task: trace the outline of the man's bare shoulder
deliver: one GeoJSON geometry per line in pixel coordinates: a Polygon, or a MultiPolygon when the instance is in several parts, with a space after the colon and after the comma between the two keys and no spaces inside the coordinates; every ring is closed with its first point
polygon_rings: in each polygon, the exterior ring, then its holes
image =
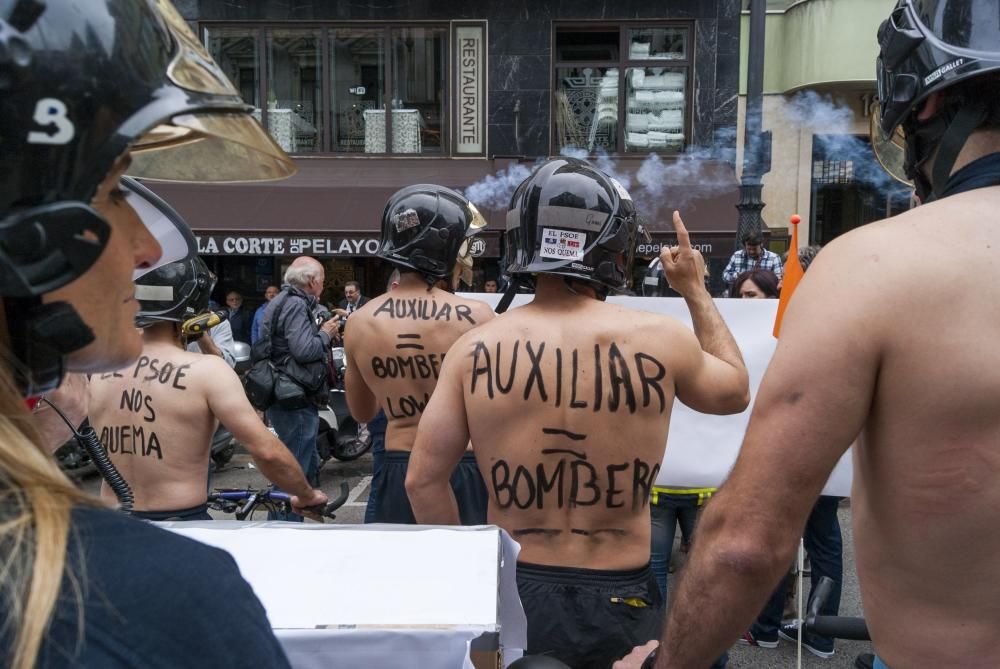
{"type": "Polygon", "coordinates": [[[492,307],[487,303],[481,300],[454,295],[458,303],[468,306],[471,311],[471,318],[473,322],[477,327],[495,318],[495,314],[492,307]]]}

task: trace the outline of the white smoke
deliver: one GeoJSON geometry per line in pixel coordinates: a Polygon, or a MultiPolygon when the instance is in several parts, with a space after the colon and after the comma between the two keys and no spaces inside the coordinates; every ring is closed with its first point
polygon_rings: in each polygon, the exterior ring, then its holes
{"type": "Polygon", "coordinates": [[[531,175],[533,168],[519,163],[514,163],[494,175],[488,175],[482,180],[466,188],[464,192],[465,197],[482,210],[507,210],[511,197],[519,184],[531,175]]]}

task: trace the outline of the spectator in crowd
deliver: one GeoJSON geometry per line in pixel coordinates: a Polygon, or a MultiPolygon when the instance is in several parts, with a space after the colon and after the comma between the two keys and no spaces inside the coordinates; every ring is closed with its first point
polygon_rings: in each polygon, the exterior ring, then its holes
{"type": "Polygon", "coordinates": [[[498,293],[498,284],[496,278],[487,278],[484,283],[484,293],[498,293]]]}
{"type": "Polygon", "coordinates": [[[359,282],[352,280],[346,283],[344,287],[344,293],[345,297],[333,311],[337,315],[346,318],[355,311],[369,302],[369,298],[362,295],[359,282]]]}
{"type": "Polygon", "coordinates": [[[767,270],[751,270],[740,274],[735,280],[730,291],[730,297],[746,299],[775,299],[779,297],[778,279],[775,274],[767,270]]]}
{"type": "Polygon", "coordinates": [[[748,233],[742,238],[743,248],[733,254],[723,273],[723,280],[729,287],[734,284],[738,276],[745,272],[762,269],[772,271],[779,280],[783,277],[783,265],[779,255],[764,248],[762,238],[759,233],[748,233]]]}
{"type": "MultiPolygon", "coordinates": [[[[369,487],[369,492],[364,519],[364,523],[374,523],[377,514],[378,484],[385,459],[385,437],[388,423],[384,410],[380,408],[378,414],[367,425],[372,441],[372,477],[369,487]]],[[[390,293],[399,286],[401,275],[399,269],[394,269],[387,282],[386,293],[390,293]]]]}
{"type": "Polygon", "coordinates": [[[278,293],[280,289],[276,286],[270,285],[265,289],[264,296],[265,302],[256,309],[254,314],[251,329],[251,336],[250,343],[254,345],[260,337],[260,325],[268,304],[278,293]]]}
{"type": "Polygon", "coordinates": [[[229,321],[234,339],[241,342],[249,343],[251,338],[252,315],[248,311],[243,305],[243,297],[238,291],[230,291],[226,296],[226,301],[229,321]]]}
{"type": "MultiPolygon", "coordinates": [[[[206,503],[211,440],[221,421],[249,451],[264,475],[296,496],[296,508],[327,503],[326,496],[309,485],[299,465],[280,441],[263,424],[251,406],[234,371],[215,356],[191,353],[183,349],[181,323],[204,312],[215,280],[202,260],[196,256],[150,271],[136,282],[136,297],[141,305],[135,322],[143,331],[143,352],[136,363],[113,373],[97,375],[90,382],[90,419],[113,463],[130,485],[135,497],[133,515],[149,520],[211,520],[206,503]],[[163,300],[164,288],[170,288],[171,299],[163,300]]],[[[101,495],[107,502],[116,501],[111,489],[105,482],[101,495]]]]}
{"type": "Polygon", "coordinates": [[[677,212],[673,219],[681,246],[661,252],[668,280],[686,299],[695,331],[666,316],[629,309],[603,300],[608,294],[626,291],[632,278],[633,253],[643,233],[630,196],[620,184],[589,164],[572,158],[557,158],[543,164],[515,190],[507,216],[508,270],[519,282],[535,277],[535,300],[471,330],[452,346],[420,423],[406,488],[419,522],[452,525],[460,520],[448,478],[471,440],[485,480],[490,481],[489,519],[521,542],[517,573],[518,588],[527,618],[527,653],[551,656],[577,669],[606,669],[634,645],[656,637],[662,614],[662,600],[650,567],[649,496],[662,461],[675,397],[696,410],[721,414],[743,411],[749,400],[748,377],[739,350],[704,285],[704,260],[691,243],[677,212]],[[565,234],[578,245],[561,248],[547,226],[559,227],[561,221],[573,226],[565,234]],[[583,233],[575,222],[592,220],[583,233]]]}
{"type": "MultiPolygon", "coordinates": [[[[307,256],[302,256],[295,259],[286,271],[281,291],[268,305],[261,327],[261,336],[271,335],[271,358],[275,365],[297,388],[266,411],[268,421],[298,461],[310,482],[315,482],[320,460],[315,446],[319,428],[318,406],[326,402],[329,391],[328,362],[332,336],[337,327],[335,319],[330,319],[318,326],[312,312],[323,292],[325,271],[321,262],[307,256]]],[[[302,517],[294,513],[280,519],[302,522],[302,517]]]]}

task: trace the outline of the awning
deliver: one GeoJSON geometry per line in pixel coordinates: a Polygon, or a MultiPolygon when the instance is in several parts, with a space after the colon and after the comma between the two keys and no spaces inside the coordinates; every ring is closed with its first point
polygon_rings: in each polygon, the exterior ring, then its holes
{"type": "MultiPolygon", "coordinates": [[[[504,170],[517,161],[502,159],[375,159],[322,157],[296,160],[300,172],[288,180],[253,184],[187,184],[147,182],[148,186],[173,206],[197,233],[204,254],[250,255],[370,256],[379,236],[381,216],[387,199],[401,187],[418,183],[434,183],[462,190],[504,170]]],[[[639,178],[644,159],[622,158],[615,163],[619,176],[630,183],[630,190],[656,241],[667,241],[672,237],[671,212],[679,207],[696,244],[698,235],[728,238],[729,243],[713,245],[730,253],[737,223],[738,185],[733,170],[727,163],[715,161],[676,162],[663,158],[659,172],[648,170],[639,178]]],[[[505,226],[505,211],[480,206],[489,223],[479,255],[496,258],[500,252],[499,235],[505,226]]]]}

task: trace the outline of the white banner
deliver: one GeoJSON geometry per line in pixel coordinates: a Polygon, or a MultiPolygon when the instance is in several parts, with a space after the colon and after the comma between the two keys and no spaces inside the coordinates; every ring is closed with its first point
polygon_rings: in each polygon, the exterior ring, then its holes
{"type": "MultiPolygon", "coordinates": [[[[659,487],[719,487],[730,471],[739,452],[759,385],[775,349],[776,341],[771,334],[778,300],[716,299],[715,303],[738,343],[747,366],[750,379],[751,401],[750,408],[740,414],[729,416],[717,416],[698,413],[675,401],[665,455],[656,483],[659,487]]],[[[665,314],[691,326],[690,315],[683,300],[679,298],[612,297],[607,300],[635,309],[665,314]]],[[[849,496],[852,478],[851,450],[848,450],[838,463],[823,491],[826,495],[849,496]]],[[[468,294],[465,296],[496,304],[500,295],[468,294]]],[[[531,301],[531,294],[516,297],[512,308],[531,301]]]]}

